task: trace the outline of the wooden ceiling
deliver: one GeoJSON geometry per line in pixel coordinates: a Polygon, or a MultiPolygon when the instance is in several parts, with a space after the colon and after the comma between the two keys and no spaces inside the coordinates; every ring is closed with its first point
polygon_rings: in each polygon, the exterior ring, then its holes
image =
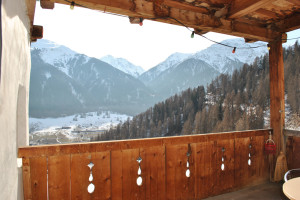
{"type": "MultiPolygon", "coordinates": [[[[172,24],[181,25],[185,25],[191,28],[194,28],[196,33],[217,32],[236,36],[243,37],[248,41],[255,41],[259,40],[268,42],[282,36],[284,37],[286,32],[300,28],[300,0],[74,0],[75,6],[81,6],[96,10],[124,15],[133,18],[140,18],[172,24]]],[[[40,0],[41,6],[47,9],[53,9],[54,3],[58,3],[70,5],[73,0],[40,0]]]]}

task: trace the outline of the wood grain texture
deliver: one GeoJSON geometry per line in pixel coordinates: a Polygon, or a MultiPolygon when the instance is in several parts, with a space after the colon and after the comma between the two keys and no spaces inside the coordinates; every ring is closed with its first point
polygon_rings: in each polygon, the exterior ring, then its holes
{"type": "Polygon", "coordinates": [[[147,149],[141,149],[141,153],[142,157],[144,160],[141,166],[142,168],[142,176],[145,181],[145,186],[146,192],[145,196],[146,195],[145,199],[150,200],[162,200],[166,199],[166,195],[165,168],[165,148],[164,146],[162,147],[154,147],[147,149]]]}
{"type": "Polygon", "coordinates": [[[111,184],[112,200],[115,200],[122,199],[123,183],[123,175],[122,171],[123,167],[123,161],[122,163],[123,158],[122,155],[122,151],[112,151],[111,154],[111,184]]]}
{"type": "Polygon", "coordinates": [[[230,191],[234,186],[234,175],[235,167],[234,163],[235,159],[234,150],[234,140],[230,139],[232,140],[217,140],[216,152],[217,156],[217,164],[216,169],[217,169],[216,173],[217,179],[217,183],[214,192],[218,194],[223,193],[227,191],[230,191]],[[223,162],[225,166],[224,170],[221,170],[222,158],[223,157],[224,158],[224,162],[223,162]],[[222,148],[226,149],[224,150],[226,151],[222,152],[222,148]]]}
{"type": "Polygon", "coordinates": [[[70,155],[61,155],[59,156],[50,156],[48,159],[48,180],[49,196],[49,200],[53,200],[57,199],[64,200],[69,200],[71,196],[70,180],[71,176],[70,171],[70,155]]]}
{"type": "Polygon", "coordinates": [[[45,157],[32,157],[34,158],[30,158],[31,180],[32,198],[33,200],[46,199],[47,199],[47,158],[45,157]]]}
{"type": "Polygon", "coordinates": [[[276,41],[269,43],[270,49],[269,53],[270,77],[270,123],[273,130],[273,139],[277,147],[276,155],[278,155],[281,150],[281,131],[283,131],[285,115],[284,92],[284,70],[282,48],[282,42],[280,36],[276,41]]]}
{"type": "Polygon", "coordinates": [[[23,179],[23,183],[24,199],[27,200],[31,200],[32,198],[31,180],[31,178],[30,160],[29,158],[23,158],[22,161],[23,179]]]}
{"type": "Polygon", "coordinates": [[[129,149],[148,148],[157,146],[172,145],[190,144],[195,143],[203,142],[208,140],[223,139],[233,139],[237,137],[242,137],[246,135],[250,135],[254,136],[259,135],[267,135],[271,129],[264,129],[262,130],[245,131],[233,132],[215,133],[194,135],[184,136],[177,136],[169,137],[140,139],[130,140],[111,141],[95,142],[87,143],[65,144],[47,145],[23,147],[19,148],[18,155],[19,158],[27,157],[44,156],[52,156],[70,154],[87,153],[94,152],[113,151],[117,151],[129,149]]]}
{"type": "Polygon", "coordinates": [[[295,137],[295,136],[293,137],[288,137],[287,142],[287,157],[288,169],[295,169],[300,168],[300,137],[295,137]]]}
{"type": "Polygon", "coordinates": [[[300,131],[296,130],[290,130],[284,129],[284,135],[287,136],[291,136],[300,137],[300,131]]]}
{"type": "MultiPolygon", "coordinates": [[[[65,145],[53,145],[46,148],[32,148],[35,156],[28,158],[24,158],[24,188],[27,199],[44,199],[46,192],[45,186],[47,174],[47,158],[48,164],[49,199],[154,199],[200,199],[230,191],[249,185],[254,185],[268,180],[268,166],[267,157],[264,153],[264,144],[270,130],[253,131],[180,137],[168,138],[162,138],[128,141],[65,145]],[[90,171],[87,166],[91,161],[94,165],[92,171],[94,179],[92,182],[95,186],[95,191],[91,194],[87,193],[90,171]],[[140,155],[143,160],[141,164],[143,183],[141,187],[136,184],[138,165],[137,159],[140,155]],[[189,160],[191,176],[186,178],[188,150],[191,154],[189,160]],[[252,166],[248,166],[249,153],[251,153],[252,166]],[[45,153],[53,154],[55,152],[60,152],[56,155],[47,157],[45,153]],[[40,150],[42,157],[37,157],[37,150],[40,150]],[[225,163],[225,170],[221,170],[221,163],[225,163]],[[149,143],[157,145],[149,147],[149,143]],[[251,150],[249,144],[253,145],[251,150]],[[68,152],[77,152],[72,154],[68,152]],[[225,151],[221,152],[224,147],[225,151]],[[117,149],[112,151],[109,149],[117,149]]],[[[26,148],[26,154],[31,149],[26,148]]]]}
{"type": "Polygon", "coordinates": [[[273,2],[273,0],[249,0],[245,1],[233,1],[229,14],[229,18],[239,18],[257,10],[273,2]]]}
{"type": "MultiPolygon", "coordinates": [[[[92,199],[90,194],[88,193],[87,189],[90,182],[89,181],[90,171],[88,166],[87,166],[91,161],[91,154],[85,153],[87,154],[72,154],[71,157],[71,199],[79,200],[82,199],[92,199]]],[[[99,188],[95,186],[95,191],[99,190],[99,188]]]]}
{"type": "Polygon", "coordinates": [[[94,164],[93,171],[94,180],[93,182],[96,188],[94,193],[92,195],[92,199],[107,200],[111,199],[111,183],[112,185],[111,178],[111,156],[109,151],[104,151],[106,152],[100,152],[92,153],[92,156],[91,160],[94,164]]]}
{"type": "MultiPolygon", "coordinates": [[[[122,190],[122,198],[125,199],[140,199],[142,198],[142,194],[140,194],[139,189],[140,187],[136,185],[136,180],[138,177],[137,173],[138,171],[138,162],[136,161],[139,156],[139,149],[129,149],[131,150],[126,150],[122,151],[122,166],[123,164],[122,171],[123,176],[122,185],[123,185],[122,190]]],[[[143,160],[142,163],[143,165],[143,160]]]]}
{"type": "Polygon", "coordinates": [[[216,180],[217,180],[215,172],[216,170],[216,163],[215,142],[213,141],[208,141],[206,142],[194,144],[195,148],[195,164],[196,162],[195,172],[196,178],[195,176],[196,190],[195,188],[196,195],[196,199],[200,199],[205,198],[211,196],[213,191],[216,184],[216,180]]]}

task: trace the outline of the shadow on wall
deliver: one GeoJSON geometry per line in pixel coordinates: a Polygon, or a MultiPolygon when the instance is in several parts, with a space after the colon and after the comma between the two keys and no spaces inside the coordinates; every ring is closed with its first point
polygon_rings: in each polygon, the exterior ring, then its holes
{"type": "MultiPolygon", "coordinates": [[[[26,88],[22,85],[19,84],[18,93],[17,107],[16,120],[16,128],[17,132],[16,139],[16,154],[18,154],[18,149],[19,147],[28,145],[29,142],[27,116],[28,114],[27,109],[27,105],[26,88]]],[[[21,165],[22,167],[22,161],[17,159],[18,155],[16,155],[17,160],[18,164],[17,166],[18,168],[18,189],[17,187],[18,194],[18,198],[16,199],[22,199],[23,197],[23,184],[22,170],[21,165]]]]}
{"type": "MultiPolygon", "coordinates": [[[[11,18],[18,17],[22,22],[25,28],[26,27],[30,27],[29,24],[30,23],[29,19],[27,15],[27,8],[26,1],[22,0],[6,0],[8,1],[4,1],[5,7],[11,9],[5,9],[5,10],[7,17],[11,18]],[[24,16],[20,16],[20,14],[24,14],[24,16]],[[17,4],[19,5],[16,5],[17,4]]],[[[1,6],[2,4],[2,0],[0,0],[1,2],[1,6]]]]}
{"type": "MultiPolygon", "coordinates": [[[[2,55],[2,9],[0,9],[0,86],[1,84],[1,69],[2,55]]],[[[0,8],[2,8],[2,0],[0,0],[0,8]]]]}

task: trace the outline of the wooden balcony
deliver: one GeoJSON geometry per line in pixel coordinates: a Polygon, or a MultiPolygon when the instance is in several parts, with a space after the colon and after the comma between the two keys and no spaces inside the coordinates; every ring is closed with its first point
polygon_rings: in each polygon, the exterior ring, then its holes
{"type": "Polygon", "coordinates": [[[18,157],[23,158],[23,178],[25,199],[130,199],[200,199],[233,191],[249,186],[269,182],[269,158],[264,152],[264,144],[271,130],[256,130],[250,131],[186,136],[118,141],[39,146],[25,147],[19,149],[18,157]],[[141,186],[137,186],[138,171],[139,165],[137,161],[137,157],[141,157],[141,175],[143,182],[141,186]],[[87,165],[91,162],[95,165],[92,169],[93,180],[89,182],[90,169],[87,165]],[[90,194],[86,189],[91,182],[95,187],[94,192],[90,194]],[[186,169],[190,169],[190,177],[186,176],[186,169]],[[224,170],[220,168],[224,163],[224,170]],[[186,166],[189,159],[189,167],[186,166]],[[186,153],[190,153],[189,158],[186,153]]]}

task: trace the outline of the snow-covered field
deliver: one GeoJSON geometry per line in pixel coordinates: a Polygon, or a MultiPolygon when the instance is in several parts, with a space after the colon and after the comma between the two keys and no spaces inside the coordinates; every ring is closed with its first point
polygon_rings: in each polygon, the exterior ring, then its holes
{"type": "Polygon", "coordinates": [[[95,112],[83,113],[64,117],[54,118],[47,118],[43,119],[39,118],[29,118],[30,145],[34,145],[49,144],[58,143],[79,142],[90,141],[94,137],[95,137],[111,127],[116,125],[120,122],[123,122],[133,117],[122,114],[115,113],[108,111],[104,111],[102,112],[95,112]]]}

